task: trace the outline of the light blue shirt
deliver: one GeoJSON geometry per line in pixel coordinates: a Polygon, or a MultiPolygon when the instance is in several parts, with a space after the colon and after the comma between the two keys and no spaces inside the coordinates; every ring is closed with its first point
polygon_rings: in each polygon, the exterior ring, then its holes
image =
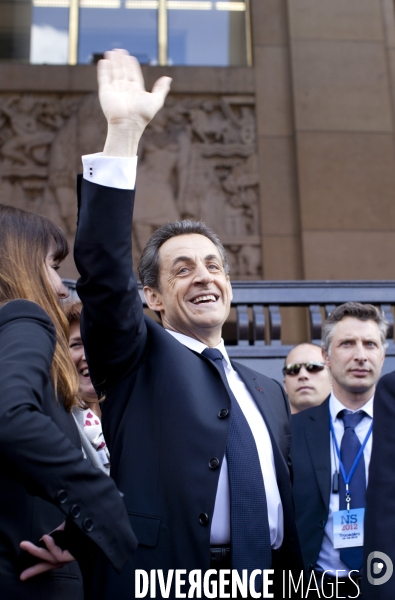
{"type": "MultiPolygon", "coordinates": [[[[350,570],[340,559],[340,551],[333,548],[333,513],[339,510],[339,493],[332,493],[332,487],[333,475],[335,471],[339,472],[339,463],[331,433],[330,435],[331,475],[331,489],[328,518],[325,529],[323,541],[317,562],[317,569],[321,571],[330,570],[334,571],[334,576],[336,570],[344,570],[344,573],[340,573],[338,577],[346,577],[350,570]]],[[[337,417],[340,411],[345,409],[350,410],[339,401],[332,392],[329,402],[329,409],[333,424],[337,442],[340,449],[340,446],[344,431],[344,424],[342,419],[337,417]]],[[[363,406],[357,410],[362,410],[367,414],[360,422],[355,429],[355,433],[362,444],[367,434],[373,418],[373,397],[363,406]]],[[[368,440],[363,453],[365,463],[366,477],[366,484],[368,481],[368,472],[371,454],[372,444],[372,434],[368,440]]]]}

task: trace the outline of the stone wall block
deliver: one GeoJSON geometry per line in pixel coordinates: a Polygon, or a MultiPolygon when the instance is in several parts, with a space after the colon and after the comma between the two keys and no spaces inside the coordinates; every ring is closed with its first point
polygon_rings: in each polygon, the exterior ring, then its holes
{"type": "Polygon", "coordinates": [[[293,124],[289,59],[289,53],[286,47],[262,46],[255,49],[256,65],[256,84],[258,135],[291,135],[293,131],[293,124]]]}
{"type": "Polygon", "coordinates": [[[303,230],[360,230],[364,231],[385,229],[391,224],[395,224],[395,205],[394,200],[395,178],[395,154],[392,134],[340,133],[305,133],[298,135],[298,151],[299,179],[301,194],[301,218],[303,230]]]}
{"type": "Polygon", "coordinates": [[[365,43],[306,41],[293,41],[292,54],[296,122],[296,130],[359,131],[377,131],[390,132],[393,128],[387,66],[383,44],[365,43]]]}
{"type": "Polygon", "coordinates": [[[388,279],[393,278],[394,269],[395,237],[392,230],[374,232],[370,231],[304,231],[303,236],[303,250],[305,265],[305,279],[371,280],[388,279]]]}
{"type": "Polygon", "coordinates": [[[290,20],[290,31],[292,39],[369,41],[382,41],[383,35],[380,0],[288,0],[290,20]]]}
{"type": "Polygon", "coordinates": [[[292,236],[299,235],[300,230],[296,175],[296,170],[294,146],[294,139],[290,137],[259,137],[259,165],[261,209],[261,230],[263,235],[273,235],[292,236]]]}

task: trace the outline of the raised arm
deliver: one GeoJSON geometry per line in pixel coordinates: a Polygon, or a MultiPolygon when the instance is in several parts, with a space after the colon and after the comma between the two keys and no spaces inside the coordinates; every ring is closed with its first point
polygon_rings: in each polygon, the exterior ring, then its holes
{"type": "MultiPolygon", "coordinates": [[[[138,143],[146,126],[163,104],[170,85],[170,79],[164,76],[156,82],[151,93],[146,91],[140,67],[138,61],[122,50],[107,52],[104,59],[98,63],[98,78],[100,102],[108,123],[108,134],[99,168],[105,170],[114,165],[114,156],[118,159],[115,166],[114,175],[110,177],[111,187],[90,183],[90,169],[82,181],[78,225],[75,249],[75,260],[81,276],[77,288],[84,306],[82,318],[82,332],[92,379],[99,390],[105,392],[136,367],[143,355],[146,334],[141,303],[138,292],[135,275],[132,271],[131,238],[134,192],[117,181],[119,169],[127,167],[137,152],[138,143]]],[[[133,159],[129,167],[134,168],[133,159]]]]}

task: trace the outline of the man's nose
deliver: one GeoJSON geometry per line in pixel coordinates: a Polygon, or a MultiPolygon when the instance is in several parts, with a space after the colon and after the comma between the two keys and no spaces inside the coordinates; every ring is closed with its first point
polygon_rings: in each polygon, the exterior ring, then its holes
{"type": "Polygon", "coordinates": [[[360,341],[356,343],[355,350],[355,354],[354,356],[355,360],[360,361],[365,361],[367,360],[367,356],[366,349],[362,342],[360,341]]]}
{"type": "Polygon", "coordinates": [[[211,282],[213,279],[212,273],[210,272],[204,264],[198,264],[196,268],[195,275],[195,281],[201,283],[211,282]]]}
{"type": "Polygon", "coordinates": [[[309,378],[309,374],[305,366],[306,365],[302,365],[300,370],[298,378],[301,379],[307,379],[309,378]]]}

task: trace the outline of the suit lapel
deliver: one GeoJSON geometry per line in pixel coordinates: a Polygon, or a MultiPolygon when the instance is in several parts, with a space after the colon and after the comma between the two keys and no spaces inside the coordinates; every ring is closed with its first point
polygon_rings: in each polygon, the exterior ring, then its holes
{"type": "Polygon", "coordinates": [[[241,378],[255,401],[267,427],[269,435],[271,440],[278,484],[289,483],[289,467],[283,453],[285,451],[284,446],[284,440],[279,428],[278,421],[271,405],[271,400],[264,388],[264,384],[260,384],[259,379],[259,375],[255,375],[250,369],[246,368],[241,364],[232,362],[232,366],[241,378]]]}
{"type": "Polygon", "coordinates": [[[313,415],[310,415],[309,420],[305,427],[305,434],[308,448],[321,495],[327,510],[329,509],[331,473],[330,450],[329,404],[329,397],[324,402],[313,411],[313,415]]]}
{"type": "Polygon", "coordinates": [[[232,366],[240,377],[255,401],[264,419],[272,438],[274,437],[278,443],[279,433],[278,423],[275,414],[272,409],[270,400],[263,386],[259,385],[258,378],[255,374],[241,364],[232,362],[232,366]]]}

